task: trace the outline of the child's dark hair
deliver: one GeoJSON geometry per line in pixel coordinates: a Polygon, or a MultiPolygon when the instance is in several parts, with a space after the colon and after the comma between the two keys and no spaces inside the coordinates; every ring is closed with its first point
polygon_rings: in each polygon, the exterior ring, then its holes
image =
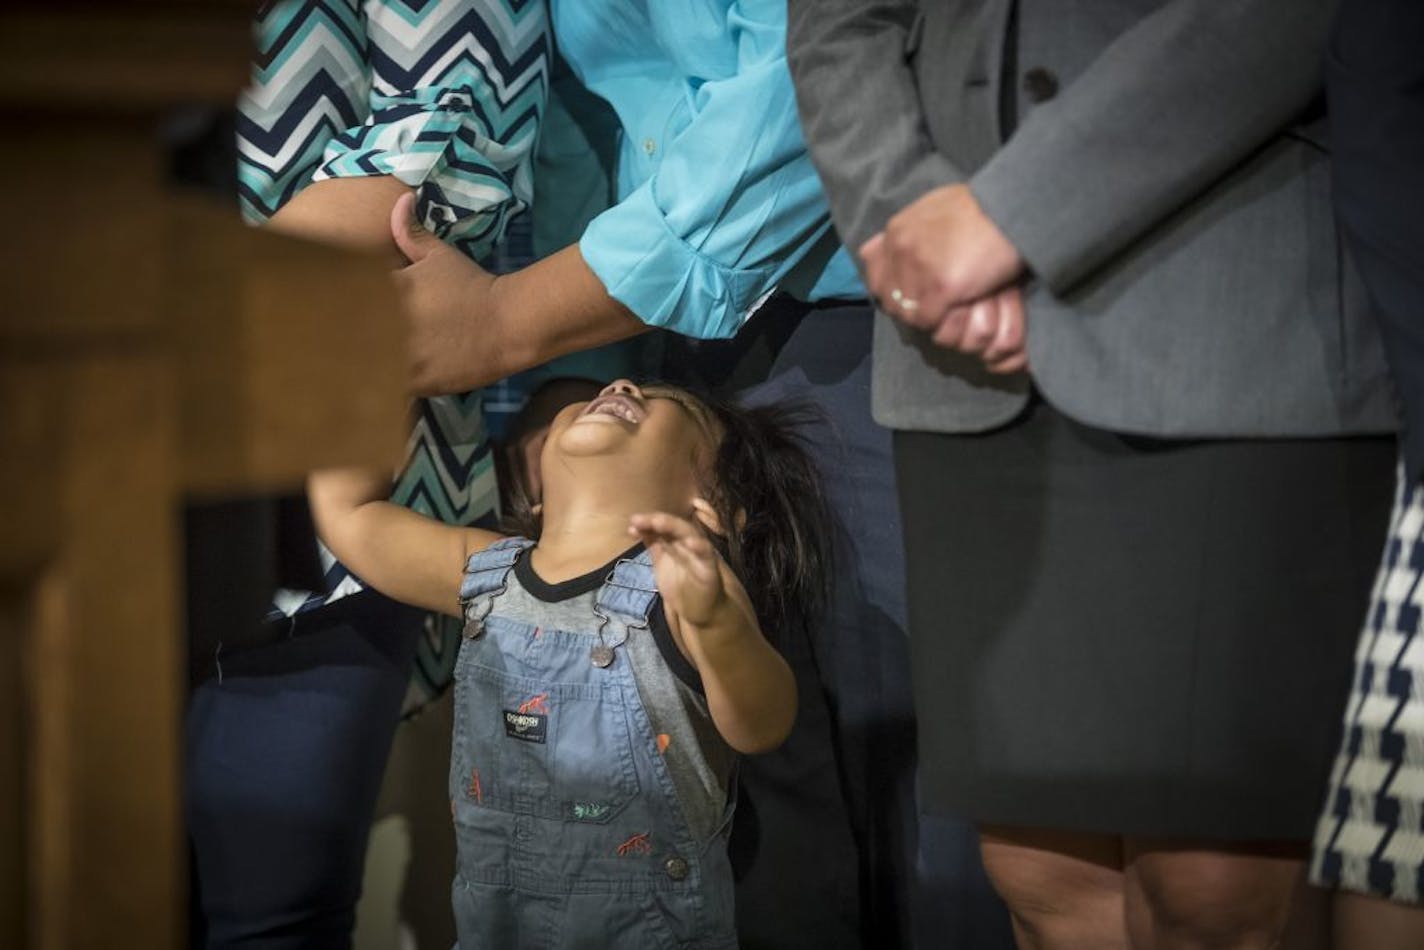
{"type": "MultiPolygon", "coordinates": [[[[764,632],[773,643],[792,629],[813,630],[824,614],[829,597],[832,566],[832,528],[818,470],[807,448],[808,428],[823,420],[811,407],[795,404],[748,406],[696,396],[716,423],[720,437],[703,495],[717,514],[725,533],[711,539],[747,591],[764,632]]],[[[539,518],[521,485],[518,457],[502,459],[503,531],[536,539],[540,532],[539,518]]]]}
{"type": "Polygon", "coordinates": [[[819,413],[807,406],[794,404],[744,405],[703,399],[723,431],[705,493],[723,525],[724,537],[712,539],[746,589],[766,635],[774,642],[793,629],[813,630],[827,608],[832,568],[832,528],[818,469],[807,448],[807,428],[822,420],[819,413]]]}

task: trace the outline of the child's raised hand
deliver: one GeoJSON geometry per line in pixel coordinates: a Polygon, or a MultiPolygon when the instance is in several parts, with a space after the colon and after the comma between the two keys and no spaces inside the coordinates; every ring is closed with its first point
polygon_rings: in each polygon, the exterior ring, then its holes
{"type": "Polygon", "coordinates": [[[722,574],[722,559],[699,525],[688,519],[664,512],[633,514],[630,520],[629,533],[640,537],[650,553],[659,590],[665,602],[683,622],[698,624],[709,622],[726,595],[722,574]]]}

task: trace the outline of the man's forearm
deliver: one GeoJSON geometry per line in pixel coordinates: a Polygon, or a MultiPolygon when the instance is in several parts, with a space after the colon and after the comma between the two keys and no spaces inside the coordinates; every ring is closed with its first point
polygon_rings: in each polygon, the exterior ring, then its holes
{"type": "Polygon", "coordinates": [[[516,272],[496,277],[490,289],[488,313],[470,312],[470,358],[465,372],[445,386],[475,388],[541,364],[559,356],[625,339],[646,331],[649,327],[609,294],[574,245],[516,272]]]}

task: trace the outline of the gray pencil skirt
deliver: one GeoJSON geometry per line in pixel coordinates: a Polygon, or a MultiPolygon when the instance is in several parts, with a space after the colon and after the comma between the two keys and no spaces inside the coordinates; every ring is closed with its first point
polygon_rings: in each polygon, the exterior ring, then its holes
{"type": "Polygon", "coordinates": [[[1308,839],[1320,810],[1350,679],[1352,652],[1388,522],[1395,455],[1392,438],[1173,441],[1120,435],[1082,425],[1038,400],[1015,423],[981,436],[897,432],[895,450],[906,537],[908,588],[922,795],[929,810],[967,815],[980,823],[1225,840],[1308,839]]]}

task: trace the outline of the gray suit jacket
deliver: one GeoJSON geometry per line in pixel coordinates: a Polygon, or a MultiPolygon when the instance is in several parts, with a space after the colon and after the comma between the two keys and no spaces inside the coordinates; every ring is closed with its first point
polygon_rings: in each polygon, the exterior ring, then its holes
{"type": "MultiPolygon", "coordinates": [[[[1342,258],[1329,199],[1329,169],[1319,96],[1330,0],[853,0],[791,0],[788,46],[807,143],[828,190],[835,222],[852,250],[881,228],[893,213],[932,187],[966,180],[985,211],[1017,247],[1033,272],[1026,292],[1031,380],[1058,408],[1083,421],[1112,430],[1167,436],[1305,436],[1392,431],[1397,421],[1378,341],[1359,282],[1342,258]]],[[[897,428],[971,432],[999,425],[1020,411],[1031,385],[1027,376],[999,379],[881,316],[876,325],[873,400],[877,420],[897,428]]]]}

